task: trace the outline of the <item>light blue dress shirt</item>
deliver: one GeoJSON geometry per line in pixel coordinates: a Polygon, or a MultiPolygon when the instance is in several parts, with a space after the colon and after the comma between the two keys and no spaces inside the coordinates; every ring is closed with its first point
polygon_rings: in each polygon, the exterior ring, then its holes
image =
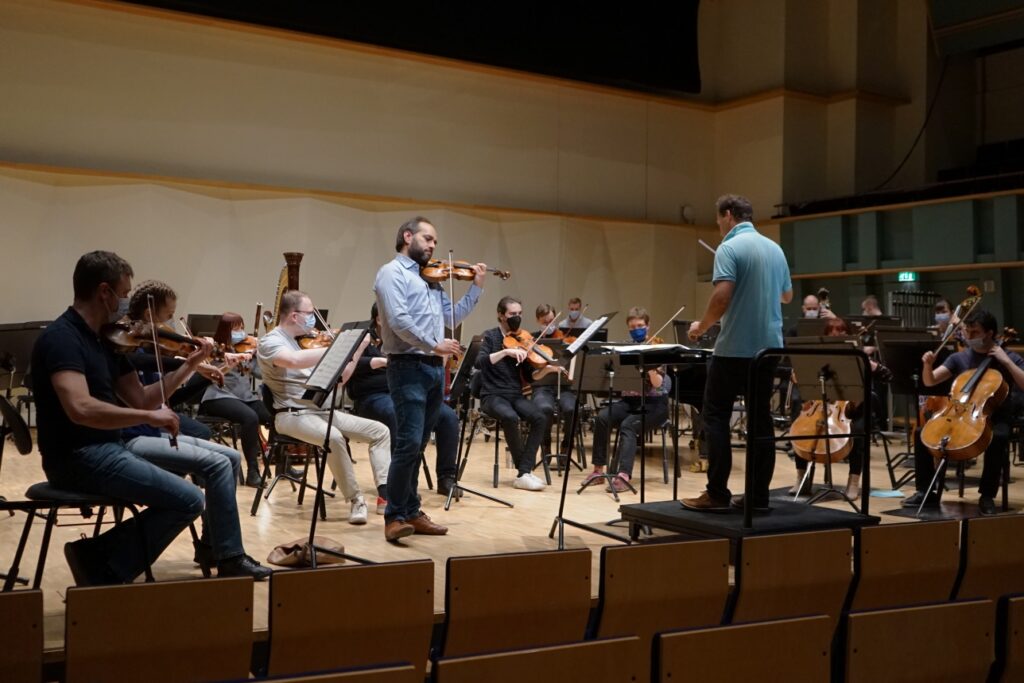
{"type": "MultiPolygon", "coordinates": [[[[444,338],[444,326],[451,323],[452,303],[442,287],[433,286],[421,277],[419,264],[407,256],[399,253],[394,259],[380,268],[377,274],[374,286],[382,327],[382,350],[385,354],[402,353],[414,353],[433,354],[433,350],[444,338]]],[[[479,299],[482,290],[473,283],[454,308],[454,322],[456,326],[472,311],[479,299]]]]}
{"type": "Polygon", "coordinates": [[[721,331],[716,340],[714,351],[715,356],[751,358],[763,348],[777,348],[783,345],[782,332],[781,295],[792,288],[789,268],[784,253],[778,244],[758,233],[751,222],[742,222],[732,228],[716,251],[712,282],[733,281],[735,287],[730,303],[721,321],[721,331]]]}

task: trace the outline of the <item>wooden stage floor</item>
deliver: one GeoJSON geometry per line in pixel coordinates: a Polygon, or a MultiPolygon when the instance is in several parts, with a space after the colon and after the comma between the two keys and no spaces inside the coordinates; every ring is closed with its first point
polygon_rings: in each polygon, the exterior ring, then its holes
{"type": "MultiPolygon", "coordinates": [[[[553,472],[553,485],[541,492],[519,491],[510,486],[515,473],[502,453],[499,489],[492,488],[493,443],[485,443],[482,435],[474,442],[464,484],[513,502],[512,509],[469,494],[445,513],[443,497],[420,486],[425,512],[451,529],[445,537],[412,536],[400,545],[389,544],[383,537],[383,516],[373,515],[373,484],[366,446],[354,444],[357,475],[371,505],[370,522],[362,527],[347,524],[348,504],[328,500],[328,520],[320,524],[317,533],[341,541],[351,554],[380,562],[425,558],[435,561],[435,610],[443,611],[445,559],[455,556],[555,549],[557,544],[547,536],[559,506],[560,480],[553,472]]],[[[308,535],[311,498],[300,508],[291,490],[280,485],[269,501],[263,501],[256,517],[248,515],[255,489],[239,488],[238,497],[244,543],[249,554],[263,562],[274,546],[308,535]]],[[[72,578],[63,556],[63,544],[92,529],[85,527],[56,528],[43,581],[46,649],[61,648],[63,640],[64,593],[72,578]]],[[[617,517],[617,506],[610,494],[595,486],[578,495],[574,492],[583,478],[578,470],[572,470],[565,517],[597,526],[617,517]]],[[[0,474],[0,493],[10,500],[21,499],[27,486],[43,478],[38,452],[22,457],[8,443],[0,474]]],[[[158,580],[194,578],[201,574],[192,561],[192,547],[187,533],[181,535],[153,567],[158,580]]],[[[662,481],[659,437],[656,446],[648,446],[646,501],[671,500],[672,487],[662,481]]],[[[566,526],[566,547],[590,547],[593,552],[592,594],[598,596],[600,547],[613,540],[566,526]]],[[[25,518],[20,514],[0,517],[0,568],[8,568],[25,518]]],[[[255,587],[254,630],[258,633],[267,629],[267,582],[255,587]]],[[[691,473],[685,465],[679,483],[679,497],[696,495],[703,490],[706,474],[691,473]]],[[[22,568],[22,576],[32,577],[43,523],[37,520],[22,568]]],[[[880,447],[872,448],[871,476],[876,488],[889,488],[880,447]]],[[[791,486],[795,475],[789,458],[779,453],[773,486],[791,486]]],[[[899,506],[900,499],[872,497],[871,513],[876,515],[899,506]]],[[[731,481],[735,493],[741,490],[743,480],[742,450],[734,447],[737,462],[731,481]]],[[[1016,481],[1010,488],[1011,508],[1024,507],[1024,485],[1016,481]]],[[[847,466],[841,463],[835,467],[836,482],[846,484],[847,466]]],[[[967,488],[964,503],[977,503],[976,490],[967,488]]],[[[692,456],[682,439],[680,456],[687,464],[692,456]]],[[[882,514],[882,524],[910,521],[882,514]]],[[[639,496],[627,493],[621,497],[624,503],[639,502],[639,496]]],[[[841,509],[845,504],[830,501],[824,505],[841,509]]],[[[432,445],[426,455],[432,464],[434,454],[432,445]]],[[[639,482],[639,460],[633,482],[639,482]]],[[[891,443],[899,451],[902,440],[891,443]]],[[[955,502],[955,490],[946,499],[955,502]]],[[[977,477],[981,468],[968,471],[977,477]]]]}

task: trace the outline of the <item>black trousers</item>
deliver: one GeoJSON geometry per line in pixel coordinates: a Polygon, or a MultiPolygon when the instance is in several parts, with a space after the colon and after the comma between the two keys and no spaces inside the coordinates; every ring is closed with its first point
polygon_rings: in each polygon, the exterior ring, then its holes
{"type": "MultiPolygon", "coordinates": [[[[640,401],[639,397],[630,397],[624,400],[615,401],[598,412],[594,425],[594,442],[592,448],[592,461],[594,465],[602,466],[607,464],[607,445],[610,430],[618,424],[619,432],[617,452],[617,472],[632,476],[633,465],[640,437],[639,433],[641,428],[640,401]]],[[[643,425],[648,429],[658,428],[666,421],[668,414],[668,401],[663,397],[646,399],[645,406],[647,413],[643,425]]]]}
{"type": "Polygon", "coordinates": [[[523,396],[514,397],[508,396],[489,395],[482,398],[481,407],[482,412],[498,420],[501,425],[518,470],[519,475],[531,472],[536,462],[537,455],[549,419],[537,404],[523,396]],[[519,425],[521,419],[529,425],[528,435],[524,444],[520,435],[519,425]]]}
{"type": "Polygon", "coordinates": [[[200,414],[226,419],[240,426],[243,453],[248,467],[258,466],[261,450],[259,432],[260,424],[270,426],[272,418],[263,402],[258,400],[247,402],[234,398],[221,398],[204,402],[199,407],[200,414]]]}
{"type": "Polygon", "coordinates": [[[533,388],[532,401],[544,412],[547,421],[544,430],[546,443],[550,438],[550,432],[553,422],[555,407],[557,401],[561,417],[562,426],[560,447],[563,452],[567,449],[568,444],[569,428],[573,418],[577,393],[563,387],[560,396],[556,395],[556,388],[552,386],[541,386],[533,388]]]}
{"type": "MultiPolygon", "coordinates": [[[[728,485],[732,464],[730,421],[736,396],[746,395],[751,358],[712,356],[708,364],[708,373],[705,389],[703,414],[708,444],[708,494],[719,500],[727,500],[731,495],[728,485]]],[[[748,438],[770,436],[774,434],[770,406],[776,361],[766,361],[761,364],[761,369],[755,380],[758,384],[759,394],[758,406],[747,405],[748,421],[748,438]]],[[[756,504],[767,504],[770,484],[775,464],[775,449],[772,441],[764,441],[756,446],[754,464],[754,489],[751,493],[756,504]]]]}
{"type": "MultiPolygon", "coordinates": [[[[979,490],[981,497],[994,498],[999,490],[1000,477],[1009,457],[1010,424],[1004,421],[993,421],[992,430],[992,441],[985,451],[979,490]]],[[[917,491],[925,491],[935,474],[937,461],[921,442],[920,428],[915,431],[915,486],[917,491]]]]}

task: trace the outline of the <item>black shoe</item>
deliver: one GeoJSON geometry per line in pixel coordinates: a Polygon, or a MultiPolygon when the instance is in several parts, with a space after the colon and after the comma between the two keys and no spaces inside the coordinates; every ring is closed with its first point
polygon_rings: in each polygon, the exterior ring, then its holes
{"type": "Polygon", "coordinates": [[[444,477],[439,477],[436,490],[439,495],[447,496],[450,492],[457,484],[456,478],[452,476],[446,476],[444,477]]]}
{"type": "Polygon", "coordinates": [[[298,482],[302,481],[303,471],[294,467],[288,467],[286,470],[278,464],[275,468],[275,476],[285,476],[298,482]]]}
{"type": "Polygon", "coordinates": [[[922,501],[925,500],[923,508],[938,508],[940,503],[939,497],[934,494],[928,495],[926,500],[925,492],[917,491],[911,496],[901,502],[901,506],[907,508],[916,508],[921,505],[922,501]]]}
{"type": "Polygon", "coordinates": [[[246,486],[256,488],[260,487],[262,480],[262,476],[259,470],[258,466],[248,467],[245,483],[246,486]]]}
{"type": "Polygon", "coordinates": [[[266,579],[273,573],[272,569],[263,566],[248,555],[243,554],[217,563],[218,571],[218,577],[249,576],[258,582],[266,579]]]}
{"type": "Polygon", "coordinates": [[[979,497],[979,508],[982,515],[988,516],[997,514],[997,508],[993,498],[984,496],[979,497]]]}
{"type": "MultiPolygon", "coordinates": [[[[731,498],[730,503],[731,507],[742,510],[744,506],[744,501],[745,497],[742,495],[736,495],[731,498]]],[[[770,512],[770,507],[767,501],[759,502],[761,501],[754,501],[753,508],[755,512],[770,512]]]]}
{"type": "Polygon", "coordinates": [[[91,586],[110,585],[122,583],[107,566],[106,562],[107,556],[102,547],[102,542],[97,538],[85,538],[65,544],[64,553],[76,586],[91,586]]]}

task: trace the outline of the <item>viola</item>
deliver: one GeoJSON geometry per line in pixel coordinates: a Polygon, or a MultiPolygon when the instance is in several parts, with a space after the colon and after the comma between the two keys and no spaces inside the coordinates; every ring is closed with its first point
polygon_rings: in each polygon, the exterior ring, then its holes
{"type": "MultiPolygon", "coordinates": [[[[435,259],[422,266],[420,273],[425,280],[432,283],[438,283],[453,279],[465,281],[472,281],[476,275],[474,264],[461,260],[451,262],[441,259],[435,259]]],[[[501,279],[506,280],[510,278],[510,272],[487,267],[487,272],[491,272],[501,279]]]]}
{"type": "MultiPolygon", "coordinates": [[[[957,376],[950,391],[948,404],[925,424],[920,434],[922,443],[935,457],[958,461],[974,458],[985,451],[992,439],[991,415],[1007,397],[1010,388],[1000,372],[991,367],[994,360],[992,356],[987,356],[977,368],[966,370],[957,376]]],[[[1016,339],[1017,333],[1011,328],[1005,328],[1000,343],[1001,348],[1016,339]]]]}
{"type": "Polygon", "coordinates": [[[790,427],[789,436],[814,437],[818,438],[792,441],[795,453],[804,460],[824,463],[828,458],[832,462],[838,462],[847,456],[851,450],[853,443],[850,437],[851,421],[847,416],[849,401],[829,402],[827,410],[823,411],[821,400],[811,400],[806,402],[800,414],[790,427]],[[824,439],[827,425],[828,439],[824,439]]]}

